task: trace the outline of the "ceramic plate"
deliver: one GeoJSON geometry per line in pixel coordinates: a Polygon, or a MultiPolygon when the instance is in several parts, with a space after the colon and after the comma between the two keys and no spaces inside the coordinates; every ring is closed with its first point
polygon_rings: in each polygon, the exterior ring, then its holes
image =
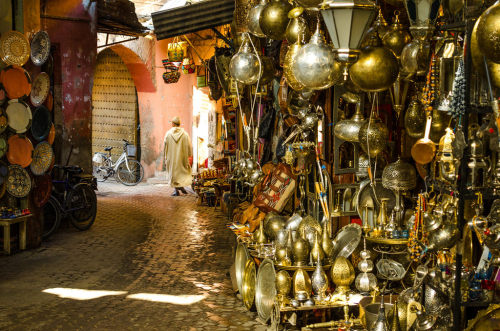
{"type": "Polygon", "coordinates": [[[6,189],[8,193],[17,198],[21,198],[27,196],[31,189],[31,179],[27,171],[21,167],[17,165],[10,165],[8,170],[8,174],[6,184],[6,189]]]}
{"type": "Polygon", "coordinates": [[[51,145],[47,142],[40,142],[35,148],[33,154],[33,159],[30,166],[31,170],[34,175],[41,175],[45,173],[49,168],[51,164],[53,157],[53,151],[51,145]]]}
{"type": "Polygon", "coordinates": [[[51,45],[49,36],[46,31],[38,31],[33,37],[31,41],[31,60],[35,65],[40,66],[44,64],[47,60],[50,54],[50,49],[51,45]]]}
{"type": "Polygon", "coordinates": [[[48,96],[50,88],[50,79],[47,73],[41,72],[34,80],[32,86],[30,97],[31,103],[35,106],[39,106],[44,103],[44,102],[48,96]]]}
{"type": "Polygon", "coordinates": [[[21,67],[17,66],[10,66],[3,69],[0,73],[0,82],[5,90],[6,94],[9,99],[16,99],[29,96],[30,95],[31,89],[31,79],[29,73],[21,67]]]}
{"type": "Polygon", "coordinates": [[[10,31],[2,34],[0,41],[0,57],[6,64],[10,65],[14,65],[23,66],[28,60],[30,56],[30,47],[29,43],[27,39],[22,33],[15,31],[10,31]]]}
{"type": "Polygon", "coordinates": [[[50,112],[44,105],[37,107],[33,114],[33,118],[31,127],[31,131],[33,136],[37,141],[41,141],[47,139],[48,135],[49,135],[52,124],[50,112]]]}
{"type": "Polygon", "coordinates": [[[33,146],[30,140],[26,137],[22,137],[18,135],[14,135],[9,138],[7,143],[8,145],[7,157],[8,161],[12,164],[18,165],[24,168],[30,165],[32,161],[33,146]]]}
{"type": "Polygon", "coordinates": [[[27,131],[31,124],[32,116],[31,110],[27,104],[23,102],[15,99],[9,101],[8,106],[6,110],[6,113],[8,121],[8,126],[17,133],[23,133],[27,131]]]}

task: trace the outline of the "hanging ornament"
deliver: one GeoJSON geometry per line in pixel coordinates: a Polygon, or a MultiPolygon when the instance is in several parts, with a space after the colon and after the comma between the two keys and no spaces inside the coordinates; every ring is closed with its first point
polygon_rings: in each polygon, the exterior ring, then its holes
{"type": "Polygon", "coordinates": [[[289,23],[288,14],[292,7],[287,1],[281,0],[271,0],[263,9],[259,18],[259,23],[261,29],[266,36],[274,40],[283,40],[285,37],[285,33],[288,23],[289,23]]]}
{"type": "Polygon", "coordinates": [[[405,45],[411,41],[411,37],[409,33],[405,30],[403,25],[399,22],[399,11],[395,11],[395,18],[393,24],[390,25],[389,31],[382,37],[381,35],[382,41],[384,46],[393,51],[398,60],[405,45]]]}
{"type": "Polygon", "coordinates": [[[477,39],[479,48],[486,58],[496,63],[500,63],[500,24],[497,23],[500,22],[500,1],[498,1],[486,10],[480,17],[477,29],[477,39]]]}
{"type": "Polygon", "coordinates": [[[375,157],[383,151],[386,147],[389,137],[389,132],[387,126],[382,122],[378,116],[374,113],[371,119],[365,122],[361,127],[358,134],[358,138],[363,151],[371,157],[375,157]]]}
{"type": "Polygon", "coordinates": [[[259,21],[262,11],[266,5],[267,4],[267,0],[261,0],[261,2],[257,5],[252,8],[248,13],[248,29],[250,33],[258,37],[263,38],[266,36],[260,27],[259,21]]]}
{"type": "Polygon", "coordinates": [[[300,16],[304,13],[304,8],[300,7],[295,7],[288,13],[288,17],[290,20],[287,27],[285,35],[287,41],[289,45],[294,44],[301,36],[305,43],[310,37],[310,33],[309,28],[305,19],[300,16]]]}
{"type": "Polygon", "coordinates": [[[239,50],[232,58],[230,62],[229,70],[231,75],[237,82],[248,85],[251,85],[256,83],[261,75],[261,62],[258,55],[254,52],[251,46],[250,41],[248,34],[244,34],[242,44],[239,50]]]}
{"type": "MultiPolygon", "coordinates": [[[[479,48],[478,43],[477,32],[478,26],[481,20],[481,17],[479,17],[474,26],[473,30],[472,30],[470,46],[471,48],[471,56],[474,68],[482,77],[486,77],[485,67],[483,58],[483,54],[479,48]]],[[[487,64],[492,85],[500,89],[500,64],[492,61],[487,58],[486,59],[487,64]]]]}
{"type": "Polygon", "coordinates": [[[464,115],[466,110],[465,103],[466,80],[465,76],[463,59],[461,59],[455,77],[453,84],[451,101],[450,104],[451,116],[454,118],[464,115]]]}

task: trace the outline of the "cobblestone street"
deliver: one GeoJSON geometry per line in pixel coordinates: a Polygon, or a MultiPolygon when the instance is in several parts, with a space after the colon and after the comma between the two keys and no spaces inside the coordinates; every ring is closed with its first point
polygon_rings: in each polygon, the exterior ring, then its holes
{"type": "Polygon", "coordinates": [[[171,189],[165,186],[144,184],[130,188],[113,182],[99,185],[97,219],[90,231],[80,232],[63,222],[60,229],[39,248],[8,256],[0,256],[0,330],[266,330],[256,319],[257,315],[247,311],[233,292],[228,272],[232,259],[231,246],[235,236],[225,227],[226,220],[220,212],[208,207],[197,206],[195,196],[170,197],[171,189]]]}

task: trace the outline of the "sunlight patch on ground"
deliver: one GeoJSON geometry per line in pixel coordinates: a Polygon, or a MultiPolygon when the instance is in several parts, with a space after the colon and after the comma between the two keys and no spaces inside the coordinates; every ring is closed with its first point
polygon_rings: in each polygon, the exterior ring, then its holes
{"type": "Polygon", "coordinates": [[[125,297],[128,299],[134,299],[147,301],[167,303],[175,304],[180,305],[189,305],[194,304],[201,301],[205,299],[209,295],[168,295],[164,294],[142,293],[138,293],[136,294],[132,294],[125,297]]]}
{"type": "Polygon", "coordinates": [[[128,293],[125,291],[113,291],[95,290],[91,290],[68,288],[49,288],[51,289],[46,289],[41,292],[57,295],[61,298],[67,298],[77,300],[89,300],[98,298],[106,296],[117,295],[123,295],[128,293]]]}

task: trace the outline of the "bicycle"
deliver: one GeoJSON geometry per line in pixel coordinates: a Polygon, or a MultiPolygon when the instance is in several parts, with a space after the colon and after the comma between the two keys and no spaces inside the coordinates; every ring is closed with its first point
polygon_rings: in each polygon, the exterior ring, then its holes
{"type": "Polygon", "coordinates": [[[98,182],[105,182],[108,178],[116,175],[118,181],[127,186],[133,186],[142,181],[144,174],[144,170],[140,162],[133,158],[136,155],[135,146],[123,138],[124,146],[124,151],[120,156],[117,161],[113,163],[111,156],[111,151],[113,147],[109,147],[104,148],[104,151],[110,153],[108,154],[101,152],[96,152],[93,157],[93,174],[97,179],[98,182]]]}
{"type": "Polygon", "coordinates": [[[42,215],[43,227],[42,238],[46,239],[58,229],[62,218],[68,217],[72,225],[79,230],[87,230],[91,227],[95,220],[97,212],[97,198],[95,192],[97,189],[97,183],[95,177],[91,175],[85,175],[82,168],[77,166],[62,166],[56,165],[51,173],[52,177],[52,192],[48,202],[44,205],[42,215]],[[57,176],[56,170],[62,170],[63,176],[57,176]]]}

